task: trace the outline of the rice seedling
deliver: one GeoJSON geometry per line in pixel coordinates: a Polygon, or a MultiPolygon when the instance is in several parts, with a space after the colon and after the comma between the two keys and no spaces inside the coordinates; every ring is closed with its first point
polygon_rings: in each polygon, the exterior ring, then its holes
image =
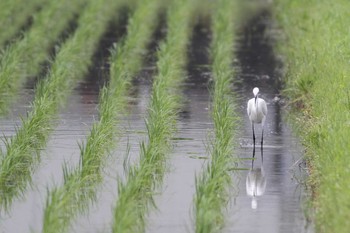
{"type": "Polygon", "coordinates": [[[348,232],[350,225],[349,220],[350,192],[349,194],[350,181],[346,178],[349,173],[350,153],[350,145],[348,141],[350,136],[349,123],[350,116],[348,91],[350,87],[350,77],[348,35],[349,35],[348,24],[349,14],[348,9],[350,2],[341,0],[329,2],[324,0],[320,1],[276,1],[274,10],[278,22],[283,29],[284,39],[278,45],[279,51],[285,56],[286,76],[287,85],[285,93],[290,99],[290,105],[293,106],[292,113],[296,128],[302,137],[306,150],[306,158],[310,174],[308,184],[312,189],[312,204],[317,232],[348,232]]]}
{"type": "Polygon", "coordinates": [[[47,201],[44,217],[44,232],[64,232],[67,228],[72,218],[80,212],[88,209],[90,202],[94,201],[98,186],[102,180],[102,171],[104,159],[113,145],[116,137],[116,127],[119,117],[124,111],[126,96],[131,80],[140,69],[147,46],[158,23],[158,15],[162,2],[159,0],[148,0],[136,5],[136,9],[129,20],[128,25],[126,38],[112,50],[110,73],[111,79],[108,86],[101,90],[99,109],[100,111],[100,121],[96,122],[93,126],[90,134],[85,145],[81,146],[81,163],[79,167],[70,171],[65,165],[64,170],[64,186],[56,188],[50,192],[47,201]]]}
{"type": "Polygon", "coordinates": [[[106,0],[107,1],[90,1],[87,7],[83,12],[79,20],[79,27],[72,37],[63,45],[56,57],[46,78],[42,80],[38,85],[35,92],[35,98],[32,104],[33,106],[22,126],[14,137],[6,140],[6,154],[2,156],[0,175],[0,204],[5,210],[11,205],[13,198],[23,195],[27,185],[31,183],[31,175],[40,160],[40,152],[44,147],[53,128],[54,121],[59,109],[67,100],[71,91],[80,79],[86,74],[91,63],[91,59],[100,38],[103,34],[107,27],[108,21],[112,18],[118,2],[114,3],[106,0]]]}
{"type": "Polygon", "coordinates": [[[27,77],[38,75],[40,71],[42,63],[49,60],[48,50],[53,46],[61,32],[67,27],[69,22],[73,19],[75,14],[83,7],[84,0],[80,0],[72,2],[65,0],[60,2],[50,1],[43,8],[34,18],[33,24],[29,31],[25,32],[22,39],[14,43],[7,47],[0,58],[0,91],[1,95],[0,102],[0,114],[5,114],[13,99],[22,85],[25,81],[27,77]]]}
{"type": "Polygon", "coordinates": [[[150,206],[155,204],[152,197],[157,186],[161,185],[164,174],[166,158],[171,148],[171,144],[170,140],[173,135],[176,128],[176,124],[177,112],[180,106],[179,87],[184,78],[184,67],[186,63],[186,50],[191,34],[192,26],[191,21],[197,1],[191,1],[184,0],[180,1],[172,1],[168,7],[167,18],[167,35],[166,39],[160,46],[157,65],[158,73],[155,78],[146,123],[148,135],[148,143],[145,142],[141,143],[141,154],[139,164],[132,166],[128,169],[127,182],[118,181],[118,198],[114,212],[113,232],[144,232],[145,228],[145,219],[150,206]]]}
{"type": "Polygon", "coordinates": [[[23,0],[12,1],[10,0],[4,0],[0,2],[0,49],[11,39],[15,36],[21,28],[26,25],[29,18],[44,1],[42,0],[36,0],[28,2],[23,0]]]}
{"type": "Polygon", "coordinates": [[[232,63],[233,59],[235,10],[237,7],[236,1],[224,0],[220,0],[215,6],[212,18],[212,29],[213,37],[211,45],[212,73],[214,83],[212,115],[214,123],[214,137],[208,149],[212,159],[200,176],[196,177],[195,214],[195,232],[202,233],[218,232],[224,226],[224,214],[225,208],[230,198],[229,189],[232,185],[231,172],[237,160],[233,157],[234,141],[234,133],[236,128],[237,118],[235,111],[235,105],[233,101],[232,90],[233,68],[232,63]]]}

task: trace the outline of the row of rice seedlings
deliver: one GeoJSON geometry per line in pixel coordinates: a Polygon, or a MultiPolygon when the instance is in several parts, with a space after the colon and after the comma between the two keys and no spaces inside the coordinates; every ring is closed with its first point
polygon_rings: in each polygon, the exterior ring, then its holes
{"type": "Polygon", "coordinates": [[[314,208],[316,232],[348,232],[350,227],[349,217],[350,209],[350,181],[347,177],[349,173],[350,155],[350,145],[349,141],[350,135],[350,69],[349,62],[350,58],[349,35],[349,12],[350,2],[342,0],[332,1],[298,1],[276,1],[275,15],[283,29],[284,40],[279,42],[279,48],[285,57],[287,88],[285,93],[290,97],[290,102],[294,110],[293,118],[296,122],[295,126],[302,137],[306,150],[306,160],[309,168],[310,176],[307,183],[312,189],[312,204],[314,208]]]}
{"type": "Polygon", "coordinates": [[[232,181],[231,174],[237,160],[233,155],[234,144],[234,133],[237,127],[237,119],[236,108],[233,100],[232,89],[233,74],[234,44],[234,32],[235,12],[237,5],[235,1],[229,0],[221,0],[217,2],[212,15],[212,31],[213,35],[211,47],[212,69],[212,74],[214,83],[212,99],[213,97],[212,115],[214,123],[214,133],[209,150],[212,159],[200,176],[196,177],[195,214],[195,231],[199,233],[206,233],[219,232],[223,226],[225,218],[224,212],[230,198],[230,187],[232,187],[232,181]]]}
{"type": "Polygon", "coordinates": [[[45,146],[49,135],[53,128],[53,124],[60,106],[66,102],[70,93],[80,79],[86,74],[91,63],[91,59],[98,44],[99,40],[107,28],[108,22],[115,13],[117,2],[110,0],[92,1],[91,0],[79,19],[79,27],[71,38],[63,45],[51,67],[52,67],[46,78],[42,80],[38,85],[35,92],[35,98],[32,104],[32,110],[28,114],[27,119],[23,121],[22,127],[17,130],[17,134],[12,138],[6,140],[6,153],[1,160],[0,181],[0,205],[6,209],[11,205],[13,198],[23,195],[28,183],[31,183],[31,176],[40,159],[40,152],[45,146]]]}
{"type": "Polygon", "coordinates": [[[127,182],[118,181],[118,198],[114,212],[113,232],[133,233],[144,232],[145,228],[145,220],[149,207],[153,204],[153,195],[157,186],[161,184],[165,172],[166,158],[170,151],[171,147],[171,138],[174,134],[176,127],[176,123],[177,113],[180,106],[179,87],[185,76],[184,67],[186,63],[187,47],[193,26],[191,22],[196,1],[182,0],[171,1],[168,7],[167,18],[167,38],[160,46],[157,65],[158,73],[154,81],[150,104],[148,108],[148,117],[146,120],[146,124],[148,135],[148,143],[145,142],[141,143],[141,154],[139,164],[130,167],[127,172],[127,182]]]}
{"type": "Polygon", "coordinates": [[[3,48],[4,45],[12,39],[19,33],[21,29],[29,24],[29,20],[32,15],[36,12],[40,4],[45,2],[42,0],[35,0],[30,2],[23,0],[2,0],[0,3],[0,48],[3,48]]]}
{"type": "Polygon", "coordinates": [[[6,112],[12,101],[19,89],[25,81],[27,77],[36,75],[40,72],[42,63],[49,60],[48,50],[53,46],[61,32],[67,27],[69,23],[82,8],[84,0],[70,1],[64,0],[62,1],[49,1],[37,15],[35,15],[33,24],[29,31],[25,32],[22,39],[6,48],[1,57],[0,64],[0,114],[6,112]]]}
{"type": "Polygon", "coordinates": [[[142,67],[142,63],[147,46],[158,23],[158,15],[161,4],[161,0],[146,0],[139,3],[131,18],[129,19],[126,38],[112,50],[110,73],[111,79],[108,86],[102,89],[100,96],[100,102],[99,106],[100,116],[100,121],[96,122],[93,126],[90,134],[85,145],[81,147],[81,162],[79,167],[71,171],[65,166],[64,186],[57,187],[50,191],[47,200],[44,216],[44,232],[64,232],[67,228],[75,215],[84,210],[87,210],[90,202],[94,201],[96,197],[97,186],[102,183],[102,171],[105,158],[112,147],[114,143],[116,135],[116,124],[118,123],[119,117],[125,110],[125,104],[127,93],[131,80],[142,67]]]}

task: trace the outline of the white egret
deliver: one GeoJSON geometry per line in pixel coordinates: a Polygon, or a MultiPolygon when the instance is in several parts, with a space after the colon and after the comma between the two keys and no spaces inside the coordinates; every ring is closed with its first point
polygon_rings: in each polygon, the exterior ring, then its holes
{"type": "Polygon", "coordinates": [[[248,116],[251,122],[253,134],[253,138],[254,146],[255,148],[255,137],[254,124],[261,124],[262,128],[261,145],[262,147],[263,143],[263,140],[264,126],[266,118],[267,112],[267,107],[266,103],[264,99],[258,97],[259,90],[256,86],[253,90],[254,98],[250,99],[248,102],[247,106],[247,110],[248,116]]]}

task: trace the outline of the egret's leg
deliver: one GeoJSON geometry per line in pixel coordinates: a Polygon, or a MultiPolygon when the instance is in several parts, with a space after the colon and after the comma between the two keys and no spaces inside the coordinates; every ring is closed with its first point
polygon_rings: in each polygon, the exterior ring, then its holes
{"type": "Polygon", "coordinates": [[[253,139],[254,146],[255,148],[255,134],[254,127],[254,123],[252,123],[253,139]]]}
{"type": "Polygon", "coordinates": [[[263,147],[261,145],[261,154],[262,164],[263,162],[263,147]]]}
{"type": "Polygon", "coordinates": [[[264,132],[264,128],[262,128],[262,132],[261,141],[261,149],[263,146],[263,138],[264,132]]]}
{"type": "Polygon", "coordinates": [[[253,150],[252,161],[252,165],[251,169],[253,169],[254,165],[255,155],[255,147],[254,145],[253,150]]]}

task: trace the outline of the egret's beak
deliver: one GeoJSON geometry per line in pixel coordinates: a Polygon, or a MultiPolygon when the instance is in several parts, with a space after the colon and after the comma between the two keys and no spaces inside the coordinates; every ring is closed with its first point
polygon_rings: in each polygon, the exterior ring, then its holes
{"type": "Polygon", "coordinates": [[[257,103],[257,99],[258,95],[256,95],[255,98],[255,106],[257,103]]]}

